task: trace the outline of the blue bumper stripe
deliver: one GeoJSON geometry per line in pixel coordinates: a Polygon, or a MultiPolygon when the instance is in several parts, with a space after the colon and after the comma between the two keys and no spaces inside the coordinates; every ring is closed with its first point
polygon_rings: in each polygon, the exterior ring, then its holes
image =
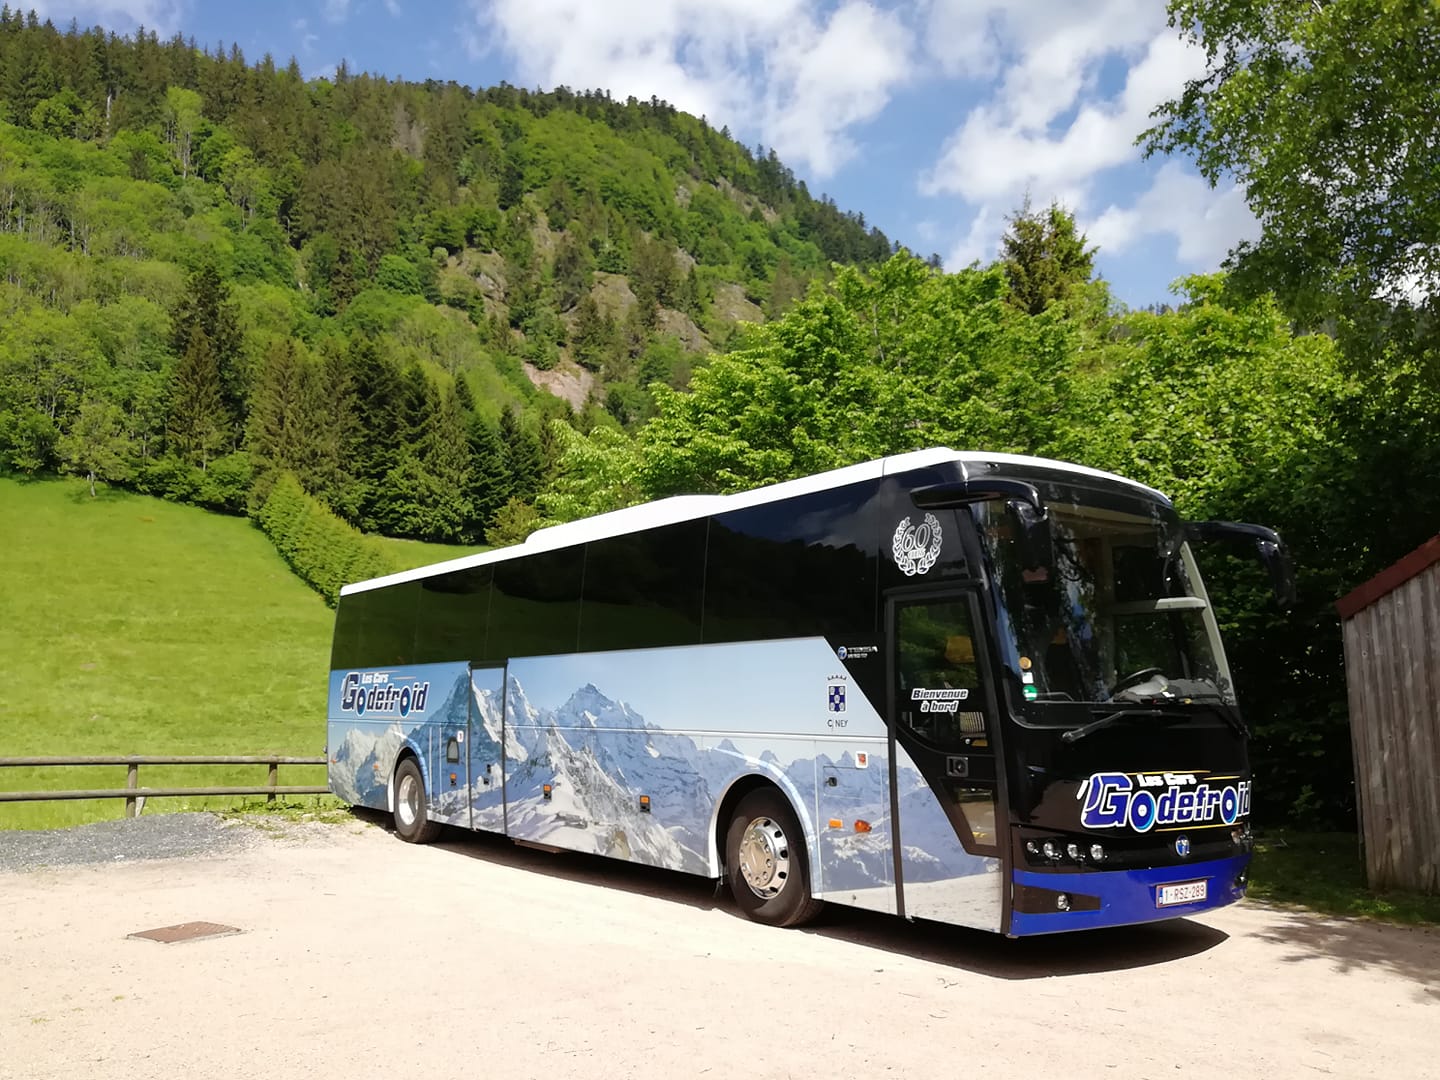
{"type": "Polygon", "coordinates": [[[1040,874],[1018,869],[1013,876],[1017,884],[1099,898],[1099,910],[1058,912],[1042,914],[1012,913],[1010,935],[1020,936],[1141,923],[1191,915],[1231,904],[1244,897],[1244,888],[1235,886],[1235,879],[1247,866],[1251,856],[1244,854],[1220,860],[1140,870],[1040,874]],[[1189,904],[1156,907],[1157,888],[1162,885],[1201,880],[1207,880],[1207,899],[1189,904]]]}

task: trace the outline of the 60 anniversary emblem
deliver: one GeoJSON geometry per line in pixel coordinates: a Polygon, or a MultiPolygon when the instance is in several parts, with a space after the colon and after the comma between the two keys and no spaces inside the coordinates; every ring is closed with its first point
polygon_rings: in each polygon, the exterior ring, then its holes
{"type": "Polygon", "coordinates": [[[898,568],[907,576],[923,575],[931,569],[937,560],[941,550],[943,536],[940,523],[934,514],[926,513],[919,525],[912,525],[910,516],[903,518],[898,524],[892,539],[892,551],[898,568]]]}

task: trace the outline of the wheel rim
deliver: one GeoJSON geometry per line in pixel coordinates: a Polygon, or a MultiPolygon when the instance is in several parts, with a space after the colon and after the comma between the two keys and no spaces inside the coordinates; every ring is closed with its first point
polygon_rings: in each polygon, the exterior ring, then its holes
{"type": "Polygon", "coordinates": [[[753,894],[762,899],[774,898],[784,889],[790,870],[789,843],[784,831],[779,824],[769,817],[761,817],[751,820],[745,829],[739,845],[738,862],[741,876],[753,894]]]}
{"type": "Polygon", "coordinates": [[[418,820],[420,809],[420,796],[419,785],[413,773],[407,772],[400,779],[397,801],[397,811],[401,824],[406,828],[410,828],[418,820]]]}

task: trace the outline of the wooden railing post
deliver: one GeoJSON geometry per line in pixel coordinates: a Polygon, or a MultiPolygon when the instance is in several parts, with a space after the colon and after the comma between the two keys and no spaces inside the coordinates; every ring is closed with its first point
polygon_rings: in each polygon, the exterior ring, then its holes
{"type": "MultiPolygon", "coordinates": [[[[129,762],[127,768],[127,789],[133,790],[138,788],[138,772],[139,764],[135,762],[129,762]]],[[[137,816],[137,805],[135,796],[126,796],[125,814],[127,818],[133,818],[137,816]]]]}
{"type": "Polygon", "coordinates": [[[274,760],[269,761],[268,778],[268,785],[271,790],[267,794],[266,799],[267,803],[274,803],[276,795],[274,790],[277,786],[278,778],[278,762],[274,760]]]}

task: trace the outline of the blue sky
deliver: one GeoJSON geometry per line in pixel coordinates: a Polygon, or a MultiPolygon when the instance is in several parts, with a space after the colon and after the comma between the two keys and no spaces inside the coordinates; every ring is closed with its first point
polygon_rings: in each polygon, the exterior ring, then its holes
{"type": "Polygon", "coordinates": [[[270,51],[280,63],[294,55],[307,76],[328,74],[343,57],[351,68],[411,79],[451,79],[477,87],[502,81],[533,87],[607,88],[619,96],[660,97],[728,128],[748,145],[773,146],[799,177],[920,254],[939,253],[951,269],[993,258],[1006,220],[1027,195],[1037,207],[1058,199],[1075,213],[1098,251],[1097,266],[1122,301],[1134,306],[1167,299],[1171,282],[1184,274],[1214,270],[1234,243],[1257,234],[1241,192],[1227,185],[1212,190],[1183,159],[1143,161],[1134,141],[1153,107],[1203,70],[1203,57],[1167,27],[1162,0],[427,0],[256,0],[228,5],[191,0],[41,0],[34,7],[63,26],[71,17],[124,32],[142,23],[164,34],[180,32],[204,44],[237,42],[252,61],[270,51]]]}

